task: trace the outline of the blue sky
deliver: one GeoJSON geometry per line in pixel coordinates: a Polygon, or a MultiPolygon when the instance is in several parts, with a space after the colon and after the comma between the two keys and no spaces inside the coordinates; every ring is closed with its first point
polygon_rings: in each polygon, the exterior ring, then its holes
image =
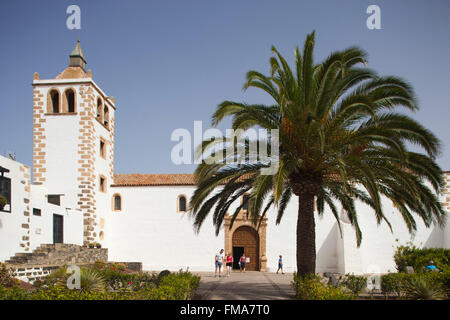
{"type": "Polygon", "coordinates": [[[108,94],[115,97],[117,108],[116,116],[115,173],[173,173],[192,172],[195,167],[186,165],[176,166],[170,160],[171,149],[177,143],[170,141],[172,130],[184,127],[192,132],[194,120],[203,120],[205,128],[218,104],[225,99],[257,103],[271,103],[269,98],[256,90],[241,91],[246,71],[253,69],[267,73],[272,43],[292,62],[294,46],[301,46],[307,34],[316,29],[316,61],[323,59],[332,51],[356,44],[369,52],[369,66],[383,75],[391,74],[403,77],[414,86],[422,109],[412,116],[419,120],[443,141],[443,155],[437,160],[444,170],[450,170],[450,18],[450,1],[365,1],[361,0],[299,1],[231,0],[146,1],[0,1],[0,71],[0,154],[4,155],[6,151],[14,151],[18,161],[32,165],[32,75],[37,71],[42,79],[53,78],[68,65],[68,56],[79,37],[88,63],[87,68],[92,69],[95,82],[108,94]],[[75,3],[81,7],[81,30],[67,30],[66,25],[66,7],[75,3]],[[369,30],[366,26],[366,9],[371,3],[381,7],[381,30],[369,30]]]}

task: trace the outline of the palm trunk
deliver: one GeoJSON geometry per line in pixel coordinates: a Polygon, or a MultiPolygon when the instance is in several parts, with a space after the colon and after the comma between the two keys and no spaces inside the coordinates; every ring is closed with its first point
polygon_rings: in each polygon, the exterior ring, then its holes
{"type": "Polygon", "coordinates": [[[316,253],[315,244],[315,231],[314,208],[314,195],[310,193],[301,192],[298,198],[299,201],[297,227],[297,272],[300,277],[308,274],[315,274],[316,253]]]}

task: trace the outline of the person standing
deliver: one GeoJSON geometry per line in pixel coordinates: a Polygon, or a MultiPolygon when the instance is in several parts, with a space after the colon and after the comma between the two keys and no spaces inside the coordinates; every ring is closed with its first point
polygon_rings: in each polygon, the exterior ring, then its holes
{"type": "Polygon", "coordinates": [[[246,262],[246,257],[244,252],[243,254],[240,258],[239,263],[240,268],[240,272],[245,272],[246,262]]]}
{"type": "Polygon", "coordinates": [[[231,270],[233,263],[233,256],[229,253],[227,253],[226,256],[226,262],[227,272],[227,276],[228,278],[231,274],[231,270]]]}
{"type": "Polygon", "coordinates": [[[439,272],[440,270],[435,266],[433,261],[431,260],[430,260],[428,265],[424,268],[424,272],[439,272]]]}
{"type": "Polygon", "coordinates": [[[217,255],[216,253],[215,260],[215,278],[217,275],[217,270],[220,278],[220,276],[223,263],[224,256],[223,254],[224,250],[222,248],[217,255]]]}
{"type": "Polygon", "coordinates": [[[282,255],[279,256],[278,265],[278,269],[276,273],[278,274],[281,269],[281,273],[284,274],[283,270],[283,266],[282,255]]]}

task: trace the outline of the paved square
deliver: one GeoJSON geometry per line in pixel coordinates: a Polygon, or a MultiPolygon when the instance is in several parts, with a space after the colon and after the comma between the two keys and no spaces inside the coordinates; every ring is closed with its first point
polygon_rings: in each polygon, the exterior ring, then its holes
{"type": "Polygon", "coordinates": [[[295,295],[292,287],[293,273],[278,274],[262,272],[248,271],[244,273],[237,272],[232,272],[230,277],[223,276],[219,277],[214,277],[214,272],[193,272],[197,275],[201,276],[201,283],[197,293],[197,299],[206,300],[280,300],[293,299],[295,295]]]}

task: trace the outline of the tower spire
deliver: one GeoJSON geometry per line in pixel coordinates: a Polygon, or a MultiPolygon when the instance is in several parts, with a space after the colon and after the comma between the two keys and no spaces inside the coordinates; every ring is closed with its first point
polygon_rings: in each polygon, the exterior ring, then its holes
{"type": "Polygon", "coordinates": [[[80,43],[80,39],[78,39],[75,47],[71,53],[70,56],[70,62],[69,66],[74,67],[78,67],[82,68],[83,72],[84,70],[85,72],[86,62],[80,43]]]}

